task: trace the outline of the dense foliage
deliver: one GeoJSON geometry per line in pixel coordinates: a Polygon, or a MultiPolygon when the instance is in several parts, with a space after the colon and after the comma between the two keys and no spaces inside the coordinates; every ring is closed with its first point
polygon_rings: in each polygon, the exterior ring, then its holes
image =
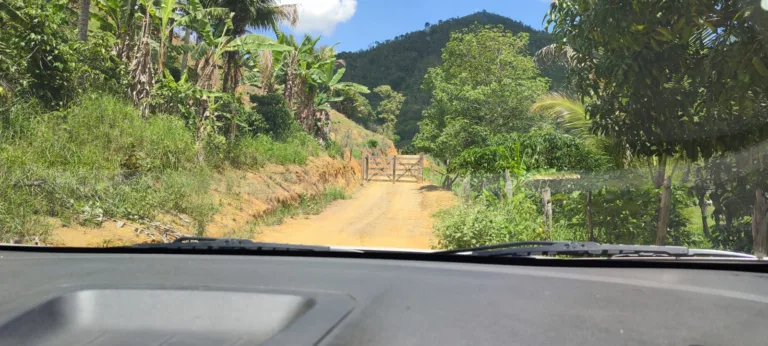
{"type": "Polygon", "coordinates": [[[396,142],[395,128],[401,108],[405,99],[403,95],[395,91],[388,85],[382,85],[375,88],[374,91],[381,99],[377,108],[377,116],[382,122],[381,128],[380,132],[386,137],[396,142]]]}
{"type": "Polygon", "coordinates": [[[292,5],[279,5],[274,0],[227,1],[175,0],[93,0],[92,5],[56,0],[13,0],[0,2],[0,109],[0,190],[5,198],[0,199],[0,241],[45,241],[51,216],[68,224],[99,225],[107,219],[121,219],[152,226],[160,214],[185,214],[201,235],[217,209],[209,190],[214,171],[229,166],[255,170],[267,164],[305,164],[309,157],[324,154],[323,140],[330,154],[340,156],[344,149],[332,148],[327,138],[330,127],[329,104],[343,100],[352,93],[368,93],[362,85],[340,81],[345,69],[331,47],[314,47],[319,38],[306,37],[300,42],[277,31],[278,41],[246,31],[247,24],[269,29],[283,22],[295,23],[297,9],[292,5]]]}
{"type": "Polygon", "coordinates": [[[432,92],[432,101],[424,113],[424,118],[420,123],[420,133],[413,139],[416,149],[432,154],[436,158],[446,161],[467,148],[489,142],[493,136],[504,133],[529,130],[537,123],[529,111],[530,106],[548,89],[548,80],[542,76],[527,52],[528,34],[514,34],[500,27],[474,27],[455,32],[443,51],[442,64],[429,70],[425,78],[424,87],[432,92]]]}
{"type": "MultiPolygon", "coordinates": [[[[421,88],[425,76],[429,68],[435,67],[441,63],[441,52],[450,39],[451,33],[468,28],[476,23],[482,25],[500,25],[516,34],[521,33],[529,33],[529,41],[525,47],[530,54],[551,43],[551,39],[547,33],[536,30],[522,23],[491,12],[481,11],[464,17],[442,20],[437,23],[425,23],[424,30],[407,33],[383,42],[375,42],[367,49],[361,51],[340,53],[339,58],[345,61],[348,69],[345,79],[372,86],[377,85],[388,85],[406,97],[396,132],[401,139],[398,147],[406,147],[418,131],[418,124],[422,118],[422,112],[430,104],[431,92],[421,88]]],[[[544,75],[552,79],[554,87],[560,87],[564,79],[563,69],[556,67],[550,67],[544,70],[544,75]]]]}
{"type": "MultiPolygon", "coordinates": [[[[663,244],[669,221],[672,177],[666,169],[671,158],[684,159],[697,163],[702,160],[735,161],[732,154],[745,150],[750,150],[750,157],[736,165],[739,169],[723,176],[722,171],[709,173],[718,186],[712,192],[719,227],[719,216],[724,214],[722,189],[725,181],[747,176],[745,183],[753,188],[752,234],[755,252],[761,256],[768,253],[768,208],[765,195],[764,154],[758,144],[768,138],[768,121],[766,105],[768,47],[764,40],[768,15],[757,0],[637,1],[623,7],[609,6],[610,1],[571,0],[554,2],[548,18],[554,37],[570,52],[572,85],[582,97],[593,99],[586,109],[587,116],[592,119],[593,132],[620,140],[633,155],[652,159],[657,168],[655,185],[662,190],[655,243],[663,244]]],[[[699,182],[696,194],[701,202],[706,193],[705,182],[699,182]]]]}

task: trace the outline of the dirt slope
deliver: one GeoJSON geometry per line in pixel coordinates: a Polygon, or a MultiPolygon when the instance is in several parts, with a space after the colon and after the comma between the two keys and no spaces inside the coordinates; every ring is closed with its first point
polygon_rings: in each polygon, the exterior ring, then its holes
{"type": "Polygon", "coordinates": [[[255,239],[260,241],[318,245],[429,249],[432,236],[432,214],[439,209],[445,208],[455,203],[455,197],[451,192],[438,189],[434,186],[403,183],[369,183],[354,194],[351,199],[333,202],[324,212],[319,215],[288,220],[280,225],[264,229],[255,239]]]}
{"type": "MultiPolygon", "coordinates": [[[[351,160],[339,160],[326,157],[311,158],[305,166],[287,165],[269,165],[255,172],[229,169],[216,175],[210,192],[219,208],[206,228],[205,235],[215,237],[251,237],[253,232],[248,224],[261,215],[267,213],[285,203],[298,203],[301,195],[310,196],[321,192],[327,187],[331,186],[344,188],[349,194],[358,188],[360,173],[358,164],[351,160]]],[[[107,220],[98,227],[75,225],[63,225],[60,220],[49,220],[53,227],[52,236],[47,244],[57,246],[115,246],[149,242],[162,242],[164,234],[170,241],[180,235],[194,235],[196,231],[186,215],[160,215],[150,224],[143,224],[122,220],[107,220]]]]}

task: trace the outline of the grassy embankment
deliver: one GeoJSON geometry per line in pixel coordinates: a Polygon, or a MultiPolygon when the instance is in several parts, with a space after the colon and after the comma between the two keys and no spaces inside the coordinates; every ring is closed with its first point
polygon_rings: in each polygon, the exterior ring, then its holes
{"type": "MultiPolygon", "coordinates": [[[[233,198],[224,196],[240,193],[235,186],[245,184],[258,191],[259,201],[267,201],[258,209],[244,215],[250,220],[238,220],[228,227],[218,227],[217,233],[235,234],[252,227],[253,223],[272,224],[289,216],[316,212],[335,199],[344,198],[344,175],[349,175],[344,166],[327,157],[326,151],[313,139],[300,132],[281,142],[264,135],[245,137],[225,146],[206,146],[206,161],[197,163],[193,134],[180,119],[161,115],[145,120],[128,103],[110,96],[92,94],[85,97],[62,112],[48,112],[35,103],[20,105],[4,113],[0,121],[0,204],[0,242],[56,242],[50,235],[58,228],[84,230],[97,229],[107,223],[127,223],[146,226],[176,218],[181,222],[166,222],[184,233],[209,234],[209,226],[231,215],[221,215],[233,198]],[[289,191],[288,196],[273,196],[272,192],[279,189],[289,191]],[[282,179],[255,172],[276,172],[282,179]],[[307,185],[299,188],[285,187],[292,182],[307,185]],[[322,172],[320,177],[312,177],[309,170],[322,172]],[[311,169],[289,168],[306,166],[315,162],[311,169]]],[[[234,196],[243,202],[250,199],[234,196]]]]}

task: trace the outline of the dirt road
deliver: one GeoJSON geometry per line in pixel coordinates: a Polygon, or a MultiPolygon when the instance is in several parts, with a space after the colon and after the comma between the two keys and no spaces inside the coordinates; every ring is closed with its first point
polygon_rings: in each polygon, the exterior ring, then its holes
{"type": "Polygon", "coordinates": [[[429,249],[430,241],[432,237],[432,214],[436,211],[452,205],[455,201],[453,194],[431,185],[421,185],[405,183],[370,183],[352,195],[350,199],[333,202],[322,214],[311,216],[301,216],[295,219],[286,220],[283,224],[263,229],[255,239],[259,241],[315,245],[360,246],[369,247],[407,248],[429,249]]]}

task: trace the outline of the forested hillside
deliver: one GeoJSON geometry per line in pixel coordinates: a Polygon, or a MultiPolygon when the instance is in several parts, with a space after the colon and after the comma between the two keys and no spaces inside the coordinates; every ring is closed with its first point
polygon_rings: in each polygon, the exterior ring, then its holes
{"type": "MultiPolygon", "coordinates": [[[[485,11],[481,11],[464,17],[450,19],[436,23],[425,23],[424,30],[407,33],[383,42],[376,42],[368,49],[356,52],[342,52],[337,56],[346,62],[347,72],[342,79],[368,85],[388,85],[406,97],[397,124],[396,134],[400,136],[398,147],[402,148],[407,146],[418,131],[418,123],[422,117],[422,112],[430,102],[430,93],[422,89],[421,86],[428,69],[437,66],[441,61],[441,51],[449,40],[451,32],[469,27],[475,23],[483,25],[499,25],[515,33],[525,32],[530,34],[528,50],[532,53],[553,42],[546,32],[536,30],[522,23],[500,15],[485,11]]],[[[544,75],[552,79],[554,87],[562,84],[564,73],[554,68],[542,71],[544,75]]],[[[369,94],[368,97],[375,107],[377,100],[375,94],[369,94]]]]}

